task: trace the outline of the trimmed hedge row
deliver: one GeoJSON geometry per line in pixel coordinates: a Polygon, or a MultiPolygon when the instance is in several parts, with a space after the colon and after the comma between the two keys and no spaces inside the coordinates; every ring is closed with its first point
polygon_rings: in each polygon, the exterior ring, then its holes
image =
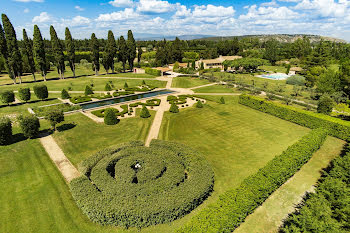
{"type": "Polygon", "coordinates": [[[292,176],[312,157],[313,153],[317,151],[323,143],[327,135],[327,131],[320,128],[312,131],[286,150],[280,155],[271,160],[266,166],[262,168],[255,174],[250,176],[244,180],[238,188],[228,191],[219,197],[219,200],[214,204],[203,210],[188,223],[176,232],[231,232],[241,224],[247,216],[251,213],[266,200],[269,196],[292,176]]]}
{"type": "Polygon", "coordinates": [[[126,95],[130,95],[136,93],[133,91],[117,91],[113,93],[113,96],[116,97],[126,95]]]}
{"type": "Polygon", "coordinates": [[[245,95],[241,95],[239,98],[239,103],[252,108],[275,116],[288,121],[313,129],[321,127],[327,129],[330,135],[347,141],[350,139],[350,122],[343,121],[343,120],[322,114],[312,112],[296,108],[289,106],[271,102],[265,100],[258,97],[245,95]]]}
{"type": "Polygon", "coordinates": [[[73,103],[76,104],[87,102],[92,101],[91,97],[87,96],[78,96],[77,97],[73,97],[69,100],[73,103]]]}
{"type": "Polygon", "coordinates": [[[145,73],[148,74],[156,76],[161,76],[161,71],[156,69],[148,68],[149,67],[145,68],[145,73]]]}
{"type": "Polygon", "coordinates": [[[91,112],[94,115],[101,118],[104,118],[104,114],[107,109],[111,109],[115,112],[116,116],[122,116],[122,117],[126,114],[127,114],[129,110],[128,105],[122,105],[120,106],[123,110],[121,112],[117,111],[119,110],[115,108],[108,108],[96,110],[91,112]]]}
{"type": "Polygon", "coordinates": [[[84,161],[80,166],[83,175],[71,181],[70,188],[73,197],[83,212],[93,221],[105,225],[116,225],[126,227],[141,227],[173,221],[185,215],[202,203],[212,192],[214,181],[214,174],[208,162],[189,147],[172,142],[153,140],[149,148],[143,146],[142,142],[132,142],[109,148],[100,152],[84,161]]]}
{"type": "Polygon", "coordinates": [[[169,95],[168,97],[167,95],[167,100],[170,104],[174,104],[179,105],[186,104],[187,102],[187,98],[190,98],[194,100],[194,97],[191,95],[183,95],[175,96],[169,95]]]}
{"type": "Polygon", "coordinates": [[[159,99],[149,99],[151,100],[146,100],[146,102],[144,103],[140,102],[129,104],[129,107],[138,107],[139,105],[146,106],[159,106],[161,102],[161,100],[159,99]]]}

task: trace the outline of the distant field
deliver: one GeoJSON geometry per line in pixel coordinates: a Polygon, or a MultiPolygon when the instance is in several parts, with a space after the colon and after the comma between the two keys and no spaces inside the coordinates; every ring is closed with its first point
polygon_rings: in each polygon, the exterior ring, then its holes
{"type": "Polygon", "coordinates": [[[127,73],[119,73],[115,74],[104,74],[99,76],[104,77],[102,76],[111,77],[116,77],[133,78],[143,78],[147,79],[148,78],[154,78],[157,76],[147,74],[143,74],[127,73]]]}
{"type": "Polygon", "coordinates": [[[191,77],[177,77],[175,78],[174,78],[172,83],[172,87],[179,88],[189,88],[203,85],[211,83],[208,80],[204,79],[195,78],[191,77]]]}

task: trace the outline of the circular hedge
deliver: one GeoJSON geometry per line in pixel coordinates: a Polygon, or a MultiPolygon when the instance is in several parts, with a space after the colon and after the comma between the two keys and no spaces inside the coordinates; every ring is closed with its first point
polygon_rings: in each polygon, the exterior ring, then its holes
{"type": "Polygon", "coordinates": [[[90,219],[103,225],[115,225],[127,227],[144,227],[175,220],[185,215],[202,203],[212,192],[214,183],[214,174],[208,162],[195,151],[188,147],[177,143],[153,140],[150,147],[144,147],[142,142],[131,142],[103,150],[81,163],[80,170],[83,175],[71,181],[70,186],[72,195],[77,204],[90,219]]]}

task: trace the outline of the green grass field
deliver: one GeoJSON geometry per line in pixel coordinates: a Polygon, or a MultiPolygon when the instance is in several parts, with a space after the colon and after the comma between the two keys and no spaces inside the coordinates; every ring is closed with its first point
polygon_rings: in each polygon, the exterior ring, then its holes
{"type": "Polygon", "coordinates": [[[236,93],[235,89],[234,88],[230,88],[224,85],[213,85],[211,86],[203,87],[195,89],[192,90],[196,93],[236,93]]]}
{"type": "Polygon", "coordinates": [[[108,74],[104,73],[100,76],[103,77],[103,76],[110,77],[115,77],[132,78],[146,78],[144,79],[152,78],[156,78],[156,76],[148,74],[143,74],[127,73],[118,73],[108,74]]]}
{"type": "Polygon", "coordinates": [[[195,78],[191,77],[177,77],[175,78],[174,78],[172,83],[172,87],[179,88],[189,88],[203,85],[211,83],[208,80],[204,79],[195,78]]]}

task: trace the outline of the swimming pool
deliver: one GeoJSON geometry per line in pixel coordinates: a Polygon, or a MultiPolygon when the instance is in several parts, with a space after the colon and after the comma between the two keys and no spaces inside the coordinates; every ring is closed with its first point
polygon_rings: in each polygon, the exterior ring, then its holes
{"type": "Polygon", "coordinates": [[[274,74],[267,74],[261,75],[262,78],[266,78],[276,80],[284,80],[288,78],[289,77],[291,76],[283,73],[276,73],[274,74]]]}
{"type": "Polygon", "coordinates": [[[82,103],[79,104],[83,110],[85,110],[100,107],[115,104],[129,101],[133,100],[147,98],[161,95],[173,93],[175,92],[167,89],[163,89],[163,90],[152,91],[138,94],[134,94],[125,96],[108,99],[97,101],[82,103]]]}

